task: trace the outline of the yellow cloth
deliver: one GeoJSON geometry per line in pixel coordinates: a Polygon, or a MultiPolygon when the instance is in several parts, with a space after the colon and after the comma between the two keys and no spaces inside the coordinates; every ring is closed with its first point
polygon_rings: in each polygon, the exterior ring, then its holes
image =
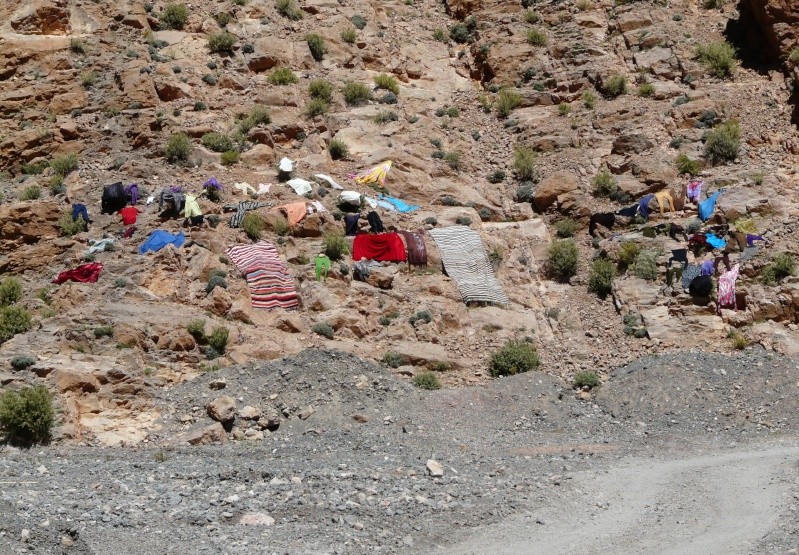
{"type": "Polygon", "coordinates": [[[364,185],[377,182],[382,186],[384,184],[385,178],[393,163],[391,160],[386,160],[380,164],[358,175],[354,178],[355,182],[359,184],[364,185]]]}
{"type": "Polygon", "coordinates": [[[202,215],[201,210],[197,201],[197,197],[193,195],[186,195],[185,199],[184,216],[185,218],[189,218],[202,215]]]}
{"type": "Polygon", "coordinates": [[[674,202],[671,192],[667,190],[663,190],[655,194],[655,197],[658,203],[659,208],[661,214],[664,214],[664,206],[667,201],[671,209],[668,211],[675,211],[674,202]]]}

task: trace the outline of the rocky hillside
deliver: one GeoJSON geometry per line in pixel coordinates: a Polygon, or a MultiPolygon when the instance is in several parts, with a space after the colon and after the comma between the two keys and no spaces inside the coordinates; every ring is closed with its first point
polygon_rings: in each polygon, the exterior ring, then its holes
{"type": "MultiPolygon", "coordinates": [[[[790,2],[696,3],[520,2],[407,0],[403,2],[226,0],[187,5],[185,12],[166,2],[37,0],[0,5],[0,273],[20,279],[25,290],[19,304],[33,316],[30,329],[0,344],[2,360],[29,355],[35,363],[23,369],[3,368],[0,381],[5,388],[42,381],[58,391],[63,416],[62,437],[111,443],[138,443],[161,424],[156,392],[222,366],[294,354],[310,346],[332,347],[378,361],[391,352],[402,376],[436,368],[445,387],[487,381],[487,358],[508,340],[530,338],[540,352],[542,371],[568,379],[581,370],[596,370],[604,380],[611,369],[647,354],[690,347],[723,352],[752,343],[795,354],[799,279],[774,274],[774,255],[796,252],[797,198],[795,165],[799,142],[790,103],[795,76],[792,34],[784,29],[798,14],[790,2]],[[343,231],[337,191],[314,175],[321,173],[364,195],[390,194],[422,208],[405,214],[378,209],[384,224],[404,231],[464,224],[479,232],[510,304],[503,306],[465,306],[454,281],[444,273],[436,243],[425,233],[430,262],[423,269],[385,263],[367,282],[354,280],[350,256],[334,263],[327,281],[315,281],[313,262],[329,234],[343,231]],[[663,222],[695,230],[721,225],[766,236],[768,243],[741,264],[736,309],[717,310],[713,300],[693,297],[666,277],[671,250],[687,247],[683,236],[652,235],[646,229],[663,222]],[[301,296],[298,311],[252,309],[247,284],[225,254],[227,247],[253,242],[243,230],[229,227],[224,205],[249,199],[234,184],[271,184],[268,192],[255,196],[266,224],[262,238],[276,243],[301,296]],[[616,211],[648,194],[670,189],[677,199],[693,173],[704,181],[703,196],[724,187],[711,220],[698,224],[696,205],[604,229],[593,239],[586,230],[592,214],[616,211]],[[213,176],[224,186],[219,200],[199,199],[207,223],[188,229],[181,218],[165,219],[143,200],[170,185],[196,192],[213,176]],[[326,207],[287,230],[275,208],[304,199],[281,181],[276,164],[285,156],[297,162],[293,176],[314,181],[309,197],[326,207]],[[99,213],[104,185],[138,183],[142,194],[136,232],[123,240],[120,216],[99,213]],[[576,275],[554,280],[547,252],[574,221],[579,258],[576,275]],[[186,326],[204,318],[206,332],[225,326],[230,333],[224,355],[209,361],[206,347],[186,326]],[[185,246],[140,256],[137,248],[154,229],[186,233],[185,246]],[[55,275],[91,259],[104,265],[98,283],[50,284],[55,275]],[[608,259],[618,274],[604,299],[588,289],[594,258],[608,259]],[[389,158],[394,163],[382,188],[355,184],[346,177],[389,158]],[[93,220],[87,231],[69,235],[59,221],[73,203],[85,203],[93,220]],[[709,131],[734,127],[740,125],[739,145],[722,155],[709,146],[709,131]],[[774,50],[757,60],[745,37],[760,36],[774,50]],[[113,237],[114,248],[88,256],[90,241],[113,237]],[[225,286],[208,287],[213,271],[225,275],[225,286]],[[315,324],[329,324],[332,339],[311,331],[315,324]]],[[[697,252],[691,263],[713,258],[697,252]]]]}

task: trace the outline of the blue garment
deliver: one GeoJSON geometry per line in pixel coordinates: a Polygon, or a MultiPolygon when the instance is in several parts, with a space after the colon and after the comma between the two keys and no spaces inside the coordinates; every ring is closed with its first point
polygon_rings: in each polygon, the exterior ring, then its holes
{"type": "Polygon", "coordinates": [[[717,191],[712,195],[705,200],[700,203],[698,207],[698,216],[703,222],[708,220],[712,215],[715,210],[716,201],[721,192],[722,191],[717,191]]]}
{"type": "Polygon", "coordinates": [[[73,221],[77,221],[79,217],[82,217],[84,222],[85,223],[89,222],[89,217],[87,209],[84,204],[72,204],[72,217],[73,221]]]}
{"type": "Polygon", "coordinates": [[[406,203],[400,199],[380,194],[379,198],[393,205],[400,212],[410,212],[416,210],[420,208],[419,206],[411,205],[406,203]]]}
{"type": "Polygon", "coordinates": [[[727,244],[726,240],[719,237],[712,233],[708,232],[705,236],[707,244],[715,249],[719,249],[724,248],[727,244]]]}
{"type": "Polygon", "coordinates": [[[175,235],[163,230],[154,230],[143,244],[139,248],[139,253],[144,254],[149,251],[157,252],[169,244],[173,245],[177,248],[181,247],[185,241],[185,237],[182,232],[179,232],[175,235]]]}
{"type": "Polygon", "coordinates": [[[638,209],[639,213],[645,218],[648,219],[650,215],[650,211],[649,204],[655,196],[654,194],[649,194],[640,199],[638,209]]]}
{"type": "Polygon", "coordinates": [[[700,276],[708,276],[714,274],[714,261],[710,260],[702,262],[700,269],[700,276]]]}

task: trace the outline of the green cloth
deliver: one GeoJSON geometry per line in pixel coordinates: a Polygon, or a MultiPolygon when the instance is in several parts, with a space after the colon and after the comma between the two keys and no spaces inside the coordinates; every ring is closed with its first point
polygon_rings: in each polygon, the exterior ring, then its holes
{"type": "Polygon", "coordinates": [[[326,280],[330,267],[331,263],[330,259],[324,255],[318,255],[315,259],[316,280],[321,281],[322,276],[326,280]]]}

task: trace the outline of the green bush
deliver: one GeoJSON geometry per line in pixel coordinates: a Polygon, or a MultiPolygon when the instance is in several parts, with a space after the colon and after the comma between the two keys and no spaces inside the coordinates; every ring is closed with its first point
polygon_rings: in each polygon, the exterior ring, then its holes
{"type": "Polygon", "coordinates": [[[24,370],[36,363],[35,360],[28,356],[21,355],[17,355],[12,358],[10,362],[11,367],[16,370],[24,370]]]}
{"type": "Polygon", "coordinates": [[[735,50],[731,44],[725,41],[720,41],[711,43],[699,45],[696,49],[696,56],[699,62],[707,68],[711,73],[720,78],[724,78],[732,76],[735,70],[735,50]]]}
{"type": "Polygon", "coordinates": [[[565,239],[554,242],[549,248],[547,252],[547,271],[557,281],[565,283],[576,274],[578,263],[578,249],[576,244],[573,239],[565,239]]]}
{"type": "Polygon", "coordinates": [[[395,77],[384,73],[378,75],[374,77],[374,83],[378,89],[384,89],[389,91],[397,95],[399,94],[400,90],[399,84],[395,77]]]}
{"type": "Polygon", "coordinates": [[[654,86],[650,83],[644,83],[638,86],[638,95],[642,97],[650,97],[654,95],[655,91],[654,86]]]}
{"type": "Polygon", "coordinates": [[[512,111],[520,105],[522,98],[520,94],[510,89],[501,89],[498,95],[496,105],[497,114],[503,118],[507,117],[512,111]]]}
{"type": "Polygon", "coordinates": [[[312,118],[317,116],[326,114],[329,108],[327,102],[321,99],[311,99],[306,106],[306,114],[312,118]]]}
{"type": "Polygon", "coordinates": [[[221,164],[225,166],[233,165],[239,162],[240,156],[240,152],[233,150],[229,150],[222,153],[220,159],[221,164]]]}
{"type": "Polygon", "coordinates": [[[305,36],[306,42],[313,58],[317,61],[321,61],[326,53],[326,48],[324,38],[316,33],[310,33],[305,36]]]}
{"type": "Polygon", "coordinates": [[[592,371],[582,371],[575,374],[574,378],[573,383],[576,388],[581,389],[584,387],[591,389],[600,385],[599,379],[596,373],[592,371]]]}
{"type": "Polygon", "coordinates": [[[510,376],[536,369],[540,364],[540,358],[536,350],[530,343],[513,340],[510,340],[499,350],[492,353],[489,364],[489,370],[492,376],[496,377],[501,376],[510,376]]]}
{"type": "Polygon", "coordinates": [[[331,139],[328,146],[329,151],[332,159],[336,160],[344,158],[349,154],[348,146],[343,141],[336,139],[331,139]]]}
{"type": "Polygon", "coordinates": [[[619,249],[618,256],[618,263],[619,269],[622,273],[628,268],[633,265],[641,249],[637,243],[629,241],[622,243],[619,249]]]}
{"type": "Polygon", "coordinates": [[[462,215],[460,215],[456,217],[455,222],[457,225],[467,226],[467,227],[471,225],[472,224],[472,220],[468,216],[462,215]]]}
{"type": "Polygon", "coordinates": [[[287,219],[283,216],[279,216],[275,218],[272,226],[275,233],[279,236],[283,236],[287,235],[290,229],[289,223],[287,219]]]}
{"type": "Polygon", "coordinates": [[[535,153],[531,148],[522,146],[514,148],[514,168],[517,178],[523,181],[535,181],[537,177],[536,161],[537,157],[535,153]]]}
{"type": "Polygon", "coordinates": [[[328,339],[333,339],[334,335],[334,329],[329,324],[325,323],[317,323],[312,326],[312,331],[317,334],[325,337],[328,339]]]}
{"type": "Polygon", "coordinates": [[[587,90],[582,93],[581,98],[585,107],[592,110],[594,110],[597,97],[593,91],[587,90]]]}
{"type": "Polygon", "coordinates": [[[598,258],[593,263],[589,277],[588,287],[589,291],[596,293],[599,297],[604,298],[611,292],[613,281],[616,275],[616,269],[613,263],[609,260],[605,258],[598,258]]]}
{"type": "Polygon", "coordinates": [[[201,140],[203,145],[210,150],[214,152],[221,153],[233,149],[233,141],[225,134],[213,132],[203,135],[201,140]]]}
{"type": "Polygon", "coordinates": [[[246,135],[252,128],[262,124],[267,124],[271,123],[271,116],[269,110],[264,106],[255,105],[251,109],[247,116],[239,120],[237,124],[239,132],[246,135]]]}
{"type": "Polygon", "coordinates": [[[382,362],[387,366],[393,368],[397,368],[404,363],[404,357],[397,353],[391,352],[387,352],[382,359],[382,362]]]}
{"type": "Polygon", "coordinates": [[[496,170],[487,176],[488,183],[496,184],[501,183],[506,177],[506,173],[502,170],[496,170]]]}
{"type": "Polygon", "coordinates": [[[290,68],[284,67],[280,67],[275,69],[274,69],[267,79],[270,84],[280,86],[298,83],[298,78],[290,68]]]}
{"type": "Polygon", "coordinates": [[[793,64],[799,64],[799,46],[795,46],[788,56],[788,60],[793,64]]]}
{"type": "Polygon", "coordinates": [[[383,124],[394,121],[398,121],[399,117],[395,112],[387,110],[381,110],[374,116],[373,121],[379,124],[383,124]]]}
{"type": "Polygon", "coordinates": [[[333,87],[330,83],[322,79],[315,79],[310,82],[308,88],[308,93],[313,99],[317,99],[329,103],[332,98],[333,87]]]}
{"type": "Polygon", "coordinates": [[[94,329],[93,333],[96,338],[107,337],[112,337],[114,332],[114,328],[110,324],[105,326],[101,326],[94,329]]]}
{"type": "Polygon", "coordinates": [[[570,113],[571,113],[571,106],[567,103],[563,102],[558,105],[558,114],[563,117],[564,117],[570,113]]]}
{"type": "Polygon", "coordinates": [[[547,45],[548,41],[548,37],[544,31],[540,29],[534,28],[527,31],[527,42],[534,46],[543,46],[547,45]]]}
{"type": "Polygon", "coordinates": [[[372,91],[365,85],[355,82],[347,82],[343,87],[342,92],[346,103],[351,106],[356,106],[364,104],[372,99],[372,91]]]}
{"type": "Polygon", "coordinates": [[[324,251],[326,255],[331,261],[335,261],[341,259],[343,255],[349,253],[349,247],[346,238],[341,233],[333,232],[334,233],[329,233],[324,236],[324,251]]]}
{"type": "Polygon", "coordinates": [[[523,182],[517,189],[515,196],[516,202],[532,202],[534,193],[532,185],[530,182],[523,182]]]}
{"type": "Polygon", "coordinates": [[[537,24],[540,20],[540,16],[537,12],[530,10],[524,11],[524,17],[525,21],[529,24],[537,24]]]}
{"type": "Polygon", "coordinates": [[[424,223],[428,225],[436,226],[438,223],[437,219],[434,217],[428,217],[424,219],[423,223],[424,223]]]}
{"type": "Polygon", "coordinates": [[[742,350],[746,348],[749,344],[749,340],[742,334],[736,330],[732,329],[728,334],[728,338],[731,340],[732,347],[737,350],[742,350]]]}
{"type": "Polygon", "coordinates": [[[208,39],[207,46],[210,52],[222,54],[232,54],[232,48],[238,38],[227,30],[212,34],[208,39]]]}
{"type": "Polygon", "coordinates": [[[302,11],[298,8],[293,0],[277,0],[276,5],[278,13],[290,20],[295,21],[302,19],[303,15],[302,11]]]}
{"type": "Polygon", "coordinates": [[[77,54],[84,54],[87,52],[87,48],[85,42],[78,38],[71,38],[69,45],[70,51],[77,54]]]}
{"type": "Polygon", "coordinates": [[[440,389],[441,385],[437,375],[432,372],[423,372],[416,375],[413,380],[414,385],[422,389],[429,390],[435,390],[440,389]]]}
{"type": "Polygon", "coordinates": [[[77,220],[73,220],[71,213],[67,211],[58,221],[58,225],[61,231],[64,236],[72,236],[83,231],[85,227],[85,223],[82,216],[79,216],[77,220]]]}
{"type": "Polygon", "coordinates": [[[456,152],[446,152],[443,157],[443,160],[454,170],[459,171],[462,167],[461,157],[460,153],[456,152]]]}
{"type": "Polygon", "coordinates": [[[246,213],[246,214],[242,221],[241,226],[249,238],[254,241],[258,241],[261,237],[261,235],[265,227],[264,221],[258,213],[250,211],[246,213]]]}
{"type": "Polygon", "coordinates": [[[37,386],[33,387],[26,387],[18,391],[7,391],[0,396],[0,428],[5,434],[5,440],[12,445],[22,447],[29,447],[33,445],[46,443],[50,440],[52,427],[54,422],[54,411],[52,405],[52,397],[44,386],[37,386]]]}
{"type": "Polygon", "coordinates": [[[560,220],[553,225],[556,231],[556,235],[561,238],[568,238],[573,237],[576,232],[580,226],[579,222],[569,218],[565,218],[567,219],[560,220]]]}
{"type": "Polygon", "coordinates": [[[168,162],[184,162],[188,160],[192,147],[191,139],[184,133],[180,132],[172,135],[168,140],[164,151],[165,157],[168,162]]]}
{"type": "Polygon", "coordinates": [[[205,320],[201,319],[197,319],[189,322],[187,326],[187,330],[193,337],[197,342],[201,342],[205,341],[205,320]]]}
{"type": "Polygon", "coordinates": [[[227,283],[224,276],[218,275],[211,275],[207,283],[205,290],[208,295],[217,287],[227,288],[227,283]]]}
{"type": "Polygon", "coordinates": [[[449,35],[451,39],[457,43],[462,44],[468,42],[471,38],[471,34],[469,30],[464,23],[456,23],[450,27],[449,31],[449,35]]]}
{"type": "Polygon", "coordinates": [[[635,275],[640,278],[650,281],[654,280],[658,277],[657,256],[657,252],[649,249],[639,251],[633,263],[633,270],[635,275]]]}
{"type": "Polygon", "coordinates": [[[32,319],[30,314],[24,307],[17,305],[0,308],[0,344],[6,342],[17,334],[29,331],[32,327],[32,319]]]}
{"type": "Polygon", "coordinates": [[[680,154],[676,160],[676,164],[679,174],[687,174],[694,176],[698,174],[701,170],[701,165],[700,161],[690,159],[686,154],[680,154]]]}
{"type": "Polygon", "coordinates": [[[84,88],[90,88],[100,79],[100,74],[94,71],[88,71],[90,72],[85,72],[81,74],[80,79],[81,77],[81,83],[84,88]]]}
{"type": "Polygon", "coordinates": [[[796,268],[796,264],[792,254],[786,252],[775,254],[769,265],[763,268],[761,275],[761,279],[765,285],[775,285],[786,277],[794,275],[796,268]]]}
{"type": "Polygon", "coordinates": [[[22,192],[19,197],[19,201],[26,201],[39,199],[41,195],[41,188],[36,185],[32,185],[24,188],[22,192]]]}
{"type": "Polygon", "coordinates": [[[229,329],[223,326],[219,326],[214,329],[211,334],[207,337],[207,341],[210,348],[214,349],[220,355],[225,353],[225,352],[229,337],[229,329]]]}
{"type": "Polygon", "coordinates": [[[627,78],[623,75],[615,74],[617,75],[610,76],[603,84],[603,94],[610,98],[614,98],[627,93],[627,78]]]}
{"type": "Polygon", "coordinates": [[[22,297],[23,289],[21,282],[16,278],[12,277],[8,277],[0,280],[0,307],[4,307],[9,306],[17,302],[22,297]]]}
{"type": "Polygon", "coordinates": [[[66,176],[79,167],[78,166],[78,156],[75,154],[68,154],[54,158],[49,164],[57,176],[66,176]]]}
{"type": "Polygon", "coordinates": [[[414,326],[417,322],[426,323],[430,323],[432,320],[432,314],[427,310],[422,310],[417,312],[408,319],[409,323],[414,326]]]}
{"type": "Polygon", "coordinates": [[[179,4],[171,3],[166,5],[159,17],[160,22],[162,27],[168,29],[174,29],[178,30],[183,29],[188,17],[188,10],[185,4],[179,4]]]}
{"type": "Polygon", "coordinates": [[[445,42],[447,41],[447,37],[446,33],[442,28],[438,28],[434,30],[433,35],[433,39],[440,42],[445,42]]]}
{"type": "Polygon", "coordinates": [[[618,191],[618,186],[614,177],[607,170],[603,170],[594,176],[592,181],[593,187],[593,195],[600,197],[609,197],[618,191]]]}
{"type": "Polygon", "coordinates": [[[359,14],[354,14],[350,19],[353,25],[359,30],[364,29],[367,23],[367,19],[363,16],[359,14]]]}
{"type": "Polygon", "coordinates": [[[340,36],[343,41],[349,44],[353,44],[357,38],[357,34],[355,28],[347,28],[342,30],[340,36]]]}
{"type": "Polygon", "coordinates": [[[704,155],[712,162],[725,161],[729,161],[733,160],[737,157],[741,144],[740,138],[741,130],[740,124],[736,121],[731,120],[718,125],[705,134],[704,155]]]}

